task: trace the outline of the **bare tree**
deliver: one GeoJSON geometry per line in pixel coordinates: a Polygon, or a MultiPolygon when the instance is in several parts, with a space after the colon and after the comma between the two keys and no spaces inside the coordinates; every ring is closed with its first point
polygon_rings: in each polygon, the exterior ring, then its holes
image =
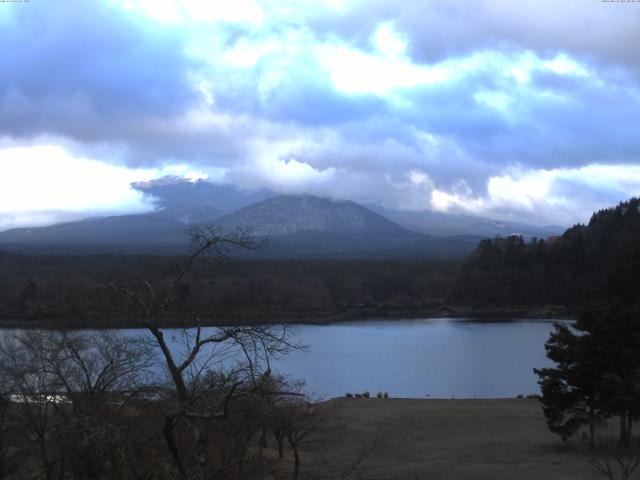
{"type": "Polygon", "coordinates": [[[89,414],[107,406],[121,408],[126,407],[129,397],[140,394],[147,383],[147,376],[153,364],[153,353],[147,344],[135,337],[127,337],[109,332],[99,332],[91,335],[65,332],[49,333],[43,334],[40,353],[48,372],[55,376],[59,383],[59,388],[76,411],[85,414],[89,414]]]}
{"type": "Polygon", "coordinates": [[[0,395],[0,479],[8,478],[17,468],[16,454],[15,449],[12,444],[12,440],[17,433],[15,428],[11,413],[11,402],[9,396],[3,392],[0,395]]]}
{"type": "Polygon", "coordinates": [[[53,480],[55,474],[56,462],[52,447],[55,430],[52,426],[54,422],[56,379],[47,369],[41,352],[43,340],[38,332],[29,332],[20,336],[5,338],[0,346],[0,373],[4,390],[11,401],[16,423],[22,435],[14,440],[28,458],[23,462],[22,471],[28,471],[27,477],[39,477],[43,475],[47,480],[53,480]],[[36,448],[30,448],[32,444],[36,448]]]}
{"type": "MultiPolygon", "coordinates": [[[[310,435],[317,430],[321,422],[322,417],[318,412],[314,406],[303,397],[290,397],[281,402],[276,408],[276,412],[274,416],[276,420],[276,429],[280,434],[286,438],[294,457],[294,467],[292,475],[292,480],[297,480],[301,464],[300,447],[308,440],[310,435]]],[[[279,444],[279,453],[281,453],[281,444],[279,444]]]]}
{"type": "MultiPolygon", "coordinates": [[[[277,443],[278,457],[284,459],[284,446],[287,430],[291,422],[289,411],[286,407],[288,406],[292,399],[299,401],[304,398],[303,394],[299,393],[303,384],[301,381],[293,382],[283,376],[273,375],[264,375],[261,379],[262,387],[260,390],[264,398],[262,403],[263,407],[262,415],[263,419],[264,430],[270,430],[273,434],[277,443]]],[[[266,448],[266,440],[261,440],[262,446],[266,448]]],[[[263,436],[267,433],[263,431],[263,436]]]]}
{"type": "MultiPolygon", "coordinates": [[[[196,226],[189,231],[192,247],[191,253],[163,285],[158,286],[147,280],[127,285],[112,285],[110,289],[133,302],[139,309],[145,325],[161,354],[168,377],[166,409],[163,434],[175,466],[181,478],[200,477],[227,470],[235,466],[241,469],[244,459],[241,448],[236,458],[216,461],[207,444],[212,422],[228,418],[233,411],[236,419],[247,419],[244,414],[232,409],[232,400],[236,407],[251,408],[261,387],[258,379],[269,370],[269,360],[272,356],[284,354],[297,347],[289,341],[287,328],[283,325],[235,325],[204,328],[200,316],[193,311],[178,334],[169,337],[162,326],[167,315],[175,312],[171,309],[181,297],[179,291],[184,279],[206,260],[219,260],[237,252],[257,249],[260,245],[244,231],[228,233],[212,226],[196,226]],[[180,444],[185,445],[185,436],[190,437],[189,449],[179,448],[180,444]]],[[[245,442],[254,434],[248,428],[245,442]]]]}
{"type": "Polygon", "coordinates": [[[0,444],[0,453],[6,449],[19,456],[20,474],[27,478],[99,478],[104,477],[137,478],[139,458],[133,459],[136,443],[144,443],[149,439],[142,436],[145,415],[136,415],[136,435],[131,435],[130,401],[145,390],[142,377],[150,361],[150,352],[132,339],[108,333],[91,334],[44,331],[28,331],[4,339],[0,348],[0,370],[6,401],[2,406],[2,427],[8,424],[13,428],[9,444],[0,444]]]}
{"type": "MultiPolygon", "coordinates": [[[[147,389],[147,373],[152,363],[153,356],[150,348],[136,339],[106,332],[92,334],[62,333],[45,333],[41,352],[46,368],[58,380],[57,390],[64,401],[55,403],[57,417],[60,424],[59,429],[65,441],[59,443],[64,449],[64,458],[67,468],[71,470],[76,478],[100,478],[107,471],[111,474],[117,472],[119,478],[129,478],[131,462],[129,457],[134,443],[144,440],[140,429],[135,436],[125,434],[126,424],[130,422],[127,413],[133,399],[144,394],[147,389]]],[[[136,421],[144,425],[144,418],[137,414],[136,421]]]]}

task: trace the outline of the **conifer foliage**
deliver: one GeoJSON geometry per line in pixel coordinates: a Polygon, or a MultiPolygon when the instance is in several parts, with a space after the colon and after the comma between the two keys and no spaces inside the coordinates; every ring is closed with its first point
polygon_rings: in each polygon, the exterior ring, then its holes
{"type": "Polygon", "coordinates": [[[590,309],[584,312],[573,325],[557,324],[546,345],[547,356],[557,364],[554,368],[536,369],[542,394],[541,400],[550,430],[558,434],[565,440],[574,434],[584,424],[589,426],[591,444],[594,440],[596,422],[601,419],[617,416],[620,421],[619,441],[623,444],[629,444],[633,420],[640,418],[640,321],[634,311],[618,303],[602,309],[590,309]]]}

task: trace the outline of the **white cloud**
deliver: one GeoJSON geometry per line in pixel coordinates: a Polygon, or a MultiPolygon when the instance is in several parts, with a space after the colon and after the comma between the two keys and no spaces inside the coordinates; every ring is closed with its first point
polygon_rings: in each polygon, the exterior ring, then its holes
{"type": "Polygon", "coordinates": [[[452,70],[443,65],[437,65],[432,67],[416,65],[406,58],[398,58],[371,54],[347,46],[331,45],[320,45],[317,50],[318,59],[320,64],[329,74],[332,83],[335,88],[348,94],[373,94],[383,96],[391,90],[445,82],[452,77],[452,70]]]}
{"type": "Polygon", "coordinates": [[[231,2],[219,2],[199,0],[112,0],[110,1],[131,12],[136,12],[158,21],[167,23],[182,24],[192,22],[219,22],[259,24],[265,20],[265,13],[258,3],[252,0],[235,0],[231,2]]]}
{"type": "Polygon", "coordinates": [[[384,57],[395,58],[404,56],[406,54],[408,45],[408,40],[396,31],[392,23],[386,22],[379,25],[372,37],[372,43],[384,57]]]}
{"type": "Polygon", "coordinates": [[[274,191],[288,193],[307,193],[325,190],[335,182],[336,169],[332,167],[321,169],[313,167],[309,163],[292,158],[287,159],[270,156],[265,156],[251,163],[228,171],[225,179],[249,189],[260,188],[267,188],[274,191]]]}
{"type": "Polygon", "coordinates": [[[564,75],[572,75],[585,77],[589,75],[588,69],[585,66],[574,60],[565,54],[558,54],[557,56],[550,60],[544,62],[543,65],[551,71],[557,74],[564,75]]]}
{"type": "Polygon", "coordinates": [[[640,190],[640,165],[605,165],[593,164],[578,168],[563,168],[540,170],[513,171],[489,178],[485,195],[475,194],[469,190],[446,191],[445,189],[434,188],[431,197],[431,208],[443,212],[460,212],[503,219],[528,221],[536,223],[558,223],[568,225],[579,222],[586,222],[593,211],[609,206],[638,194],[640,190]]]}
{"type": "Polygon", "coordinates": [[[148,180],[171,174],[193,179],[206,178],[208,173],[196,171],[186,165],[169,165],[162,168],[144,169],[133,169],[98,160],[73,156],[59,146],[43,144],[32,146],[12,146],[0,147],[0,230],[17,226],[38,225],[86,217],[91,215],[146,212],[154,209],[154,200],[131,188],[131,182],[148,180]]]}
{"type": "Polygon", "coordinates": [[[512,101],[511,97],[506,93],[498,91],[479,91],[473,95],[474,100],[490,107],[504,114],[510,112],[510,108],[512,101]]]}
{"type": "Polygon", "coordinates": [[[179,3],[190,19],[197,21],[207,22],[220,21],[232,23],[249,23],[255,25],[259,25],[265,21],[265,12],[258,3],[252,0],[237,0],[220,2],[197,0],[181,0],[179,3]]]}
{"type": "Polygon", "coordinates": [[[430,184],[430,181],[428,176],[425,172],[418,170],[411,170],[408,175],[411,182],[415,185],[430,184]]]}

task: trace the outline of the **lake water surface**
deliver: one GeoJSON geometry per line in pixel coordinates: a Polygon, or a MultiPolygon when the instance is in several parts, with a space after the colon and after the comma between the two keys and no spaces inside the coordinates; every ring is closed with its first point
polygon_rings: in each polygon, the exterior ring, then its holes
{"type": "Polygon", "coordinates": [[[297,327],[297,334],[300,340],[310,346],[310,353],[295,353],[276,363],[277,370],[306,380],[306,391],[321,398],[344,396],[346,392],[387,391],[392,397],[437,398],[493,398],[538,393],[537,378],[531,369],[552,365],[545,355],[544,345],[553,327],[553,320],[522,320],[507,322],[483,322],[453,319],[372,321],[318,326],[305,325],[297,327]]]}
{"type": "MultiPolygon", "coordinates": [[[[552,365],[545,355],[544,345],[553,327],[553,320],[484,321],[453,319],[425,319],[421,320],[377,320],[325,325],[296,325],[293,329],[295,340],[308,346],[308,352],[295,352],[272,363],[273,371],[306,381],[304,391],[319,400],[343,395],[348,392],[388,392],[392,397],[435,398],[495,398],[538,393],[537,377],[533,373],[533,368],[552,365]]],[[[145,333],[145,330],[126,330],[127,334],[145,333]]]]}

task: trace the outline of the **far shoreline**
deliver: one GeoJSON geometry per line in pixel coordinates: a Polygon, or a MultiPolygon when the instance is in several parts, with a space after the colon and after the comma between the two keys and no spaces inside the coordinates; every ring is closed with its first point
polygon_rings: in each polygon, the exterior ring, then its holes
{"type": "MultiPolygon", "coordinates": [[[[203,321],[200,327],[225,327],[243,325],[315,325],[319,326],[363,322],[379,322],[421,320],[456,320],[483,323],[495,323],[527,320],[532,321],[572,321],[578,313],[574,310],[558,306],[548,307],[534,308],[514,308],[478,309],[461,307],[432,310],[416,310],[406,311],[370,310],[348,311],[341,314],[313,315],[293,315],[289,313],[275,313],[267,315],[263,312],[252,315],[247,312],[241,315],[217,315],[220,320],[203,321]],[[280,320],[274,321],[274,316],[280,320]]],[[[45,315],[33,318],[0,317],[0,329],[87,330],[135,329],[146,328],[142,319],[112,320],[99,320],[83,321],[76,319],[47,318],[45,315]]],[[[196,328],[196,324],[175,319],[169,319],[158,323],[163,328],[196,328]]]]}

